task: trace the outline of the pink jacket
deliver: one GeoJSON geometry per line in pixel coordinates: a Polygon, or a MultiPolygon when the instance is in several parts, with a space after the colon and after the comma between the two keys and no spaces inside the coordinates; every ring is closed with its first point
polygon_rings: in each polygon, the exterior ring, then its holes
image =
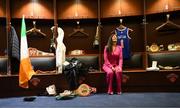
{"type": "Polygon", "coordinates": [[[106,67],[112,68],[112,66],[116,68],[118,68],[119,71],[122,71],[122,65],[123,61],[122,48],[121,46],[117,45],[114,51],[110,54],[108,54],[106,50],[107,50],[107,46],[105,46],[104,51],[104,65],[102,66],[108,66],[106,67]]]}

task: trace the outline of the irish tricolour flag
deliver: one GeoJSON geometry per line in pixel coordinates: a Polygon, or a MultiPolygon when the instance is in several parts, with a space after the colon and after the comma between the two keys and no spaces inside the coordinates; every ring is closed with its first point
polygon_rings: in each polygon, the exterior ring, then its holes
{"type": "Polygon", "coordinates": [[[19,86],[23,88],[28,88],[29,86],[28,87],[28,82],[35,73],[33,69],[32,68],[31,62],[29,57],[28,48],[26,33],[26,28],[24,16],[23,14],[21,29],[21,36],[20,51],[20,63],[19,78],[19,86]]]}

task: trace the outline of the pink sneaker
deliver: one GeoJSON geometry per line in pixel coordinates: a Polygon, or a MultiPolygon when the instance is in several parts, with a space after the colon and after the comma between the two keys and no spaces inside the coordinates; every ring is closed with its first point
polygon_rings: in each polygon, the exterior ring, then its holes
{"type": "Polygon", "coordinates": [[[117,92],[117,95],[121,95],[123,93],[121,92],[117,92]]]}
{"type": "Polygon", "coordinates": [[[113,95],[113,92],[108,92],[109,95],[113,95]]]}

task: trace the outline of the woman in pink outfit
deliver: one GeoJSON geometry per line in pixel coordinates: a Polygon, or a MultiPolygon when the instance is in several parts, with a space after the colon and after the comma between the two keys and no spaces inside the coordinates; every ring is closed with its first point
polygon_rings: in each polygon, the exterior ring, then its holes
{"type": "Polygon", "coordinates": [[[106,78],[108,86],[108,90],[107,93],[111,95],[113,94],[113,78],[114,74],[116,76],[116,80],[117,90],[116,89],[117,94],[121,94],[121,86],[122,70],[123,57],[122,54],[122,47],[118,45],[117,44],[117,38],[116,34],[112,34],[109,38],[108,42],[104,49],[104,60],[103,69],[106,73],[106,78]]]}

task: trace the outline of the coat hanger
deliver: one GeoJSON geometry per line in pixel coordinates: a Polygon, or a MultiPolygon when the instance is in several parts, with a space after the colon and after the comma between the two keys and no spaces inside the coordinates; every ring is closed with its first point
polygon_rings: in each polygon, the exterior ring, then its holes
{"type": "Polygon", "coordinates": [[[157,29],[154,30],[162,32],[163,31],[167,31],[176,30],[180,29],[180,25],[178,25],[169,20],[170,15],[168,14],[165,16],[167,17],[167,21],[161,25],[155,28],[157,29]]]}
{"type": "Polygon", "coordinates": [[[35,26],[26,32],[28,36],[29,35],[31,34],[36,35],[38,34],[44,37],[46,36],[46,34],[42,32],[41,31],[41,30],[36,28],[36,21],[33,21],[33,26],[35,26]]]}
{"type": "MultiPolygon", "coordinates": [[[[120,24],[118,28],[121,29],[123,29],[128,28],[122,24],[123,20],[124,19],[120,19],[120,24]]],[[[129,29],[128,27],[129,31],[133,31],[130,27],[129,29]]]]}
{"type": "MultiPolygon", "coordinates": [[[[126,28],[127,28],[127,27],[122,24],[123,20],[124,19],[120,19],[120,24],[116,29],[122,30],[126,28]]],[[[127,29],[132,32],[134,30],[130,28],[127,29]]],[[[114,30],[110,33],[112,33],[116,32],[114,30]]]]}
{"type": "Polygon", "coordinates": [[[125,29],[127,27],[122,24],[123,19],[120,19],[120,24],[118,28],[121,29],[125,29]]]}
{"type": "Polygon", "coordinates": [[[81,36],[79,37],[85,36],[89,36],[89,34],[85,32],[84,33],[84,29],[79,27],[81,26],[79,25],[80,21],[77,21],[77,28],[75,28],[73,32],[69,34],[69,37],[74,37],[75,36],[76,37],[81,36]],[[80,34],[82,35],[79,35],[80,34]]]}

